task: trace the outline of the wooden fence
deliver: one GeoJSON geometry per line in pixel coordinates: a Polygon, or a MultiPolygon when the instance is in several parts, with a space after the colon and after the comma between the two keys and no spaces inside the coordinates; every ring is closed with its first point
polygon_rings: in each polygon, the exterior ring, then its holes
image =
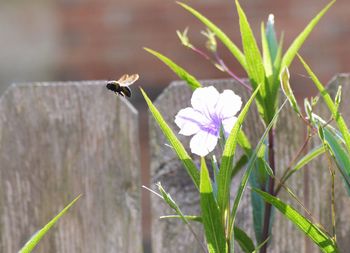
{"type": "MultiPolygon", "coordinates": [[[[140,175],[138,120],[137,112],[127,101],[107,92],[102,81],[96,82],[41,83],[13,85],[3,94],[0,101],[0,252],[16,252],[36,230],[42,226],[70,201],[80,193],[83,197],[42,241],[35,252],[104,252],[122,252],[135,253],[142,252],[140,192],[141,188],[140,175]]],[[[178,203],[186,214],[199,214],[197,193],[185,171],[160,131],[150,116],[149,122],[151,183],[161,181],[164,187],[178,203]]],[[[324,160],[318,159],[306,168],[297,173],[287,184],[305,204],[319,222],[330,227],[330,186],[329,173],[324,160]]],[[[159,198],[152,196],[152,245],[154,253],[191,252],[200,252],[199,246],[184,224],[177,220],[159,220],[158,216],[173,213],[159,198]]],[[[304,125],[291,111],[288,105],[280,115],[276,132],[277,176],[285,169],[302,144],[305,137],[304,125]]],[[[288,221],[275,212],[274,237],[268,252],[281,253],[311,253],[320,251],[288,221]]],[[[191,91],[183,82],[173,82],[154,103],[177,133],[177,128],[173,123],[175,114],[182,108],[189,106],[191,91]]],[[[339,245],[344,253],[350,248],[350,200],[339,177],[336,184],[337,232],[339,245]]],[[[249,189],[246,190],[236,222],[253,237],[249,189]]],[[[251,141],[256,144],[264,129],[253,106],[243,126],[251,141]]],[[[343,84],[342,111],[346,119],[350,120],[350,103],[346,98],[350,91],[350,75],[337,75],[332,81],[331,88],[343,84]]],[[[240,94],[246,103],[248,94],[233,80],[203,81],[203,85],[214,85],[220,90],[229,88],[240,94]]],[[[320,104],[320,114],[326,118],[329,113],[325,106],[320,104]]],[[[285,192],[280,197],[297,206],[285,192]]],[[[190,138],[179,136],[186,148],[190,138]]],[[[233,195],[240,179],[238,175],[233,184],[233,195]]],[[[197,225],[198,234],[203,234],[197,225]]]]}

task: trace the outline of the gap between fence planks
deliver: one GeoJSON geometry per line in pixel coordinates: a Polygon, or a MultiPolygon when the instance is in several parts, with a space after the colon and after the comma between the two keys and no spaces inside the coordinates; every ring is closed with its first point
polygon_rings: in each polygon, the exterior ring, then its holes
{"type": "Polygon", "coordinates": [[[125,252],[129,253],[142,252],[141,238],[140,191],[140,162],[138,158],[139,148],[137,111],[125,100],[115,96],[105,89],[105,81],[87,81],[82,82],[48,83],[33,83],[13,85],[2,95],[0,103],[0,252],[17,252],[32,235],[52,218],[66,205],[79,194],[84,195],[43,239],[34,252],[53,252],[57,253],[92,252],[125,252]]]}

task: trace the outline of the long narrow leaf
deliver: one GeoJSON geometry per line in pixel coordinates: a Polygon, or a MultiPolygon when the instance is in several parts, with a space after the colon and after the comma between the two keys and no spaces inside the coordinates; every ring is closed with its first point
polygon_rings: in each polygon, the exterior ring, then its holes
{"type": "Polygon", "coordinates": [[[163,215],[165,216],[160,216],[160,219],[181,219],[182,221],[183,217],[187,220],[189,221],[193,221],[202,223],[202,218],[201,216],[189,215],[163,215]]]}
{"type": "Polygon", "coordinates": [[[147,95],[143,90],[141,87],[142,96],[143,95],[154,118],[158,124],[163,133],[175,151],[179,158],[182,162],[187,172],[193,181],[197,189],[199,189],[200,175],[198,170],[196,166],[191,158],[183,146],[174,133],[165,121],[161,114],[153,104],[147,95]]]}
{"type": "Polygon", "coordinates": [[[185,224],[189,224],[188,220],[186,218],[183,214],[179,206],[178,205],[168,192],[165,191],[160,182],[156,184],[161,195],[162,196],[165,203],[168,204],[169,207],[175,211],[175,212],[181,219],[185,224]]]}
{"type": "Polygon", "coordinates": [[[267,107],[271,108],[270,104],[265,104],[264,98],[269,95],[267,93],[268,91],[267,82],[265,82],[265,73],[264,66],[261,54],[257,45],[257,43],[246,16],[238,1],[236,0],[236,5],[239,17],[240,31],[242,39],[243,50],[245,55],[246,63],[246,70],[248,74],[251,84],[255,90],[258,84],[263,84],[262,85],[256,99],[259,113],[267,124],[269,123],[269,115],[273,112],[269,112],[267,107]]]}
{"type": "Polygon", "coordinates": [[[273,63],[273,81],[269,82],[272,83],[271,92],[271,101],[274,101],[273,108],[278,108],[278,104],[279,100],[278,98],[280,93],[280,89],[278,87],[280,86],[279,73],[281,68],[282,54],[284,37],[284,33],[282,33],[280,38],[279,45],[278,45],[276,57],[273,63]]]}
{"type": "Polygon", "coordinates": [[[325,102],[337,124],[340,131],[345,141],[348,153],[350,153],[350,134],[348,128],[344,119],[341,115],[338,110],[338,108],[333,101],[324,86],[318,79],[311,69],[306,63],[301,56],[297,55],[304,66],[304,67],[310,76],[325,102]]]}
{"type": "Polygon", "coordinates": [[[200,201],[202,217],[209,253],[225,253],[227,248],[226,243],[225,230],[223,225],[221,221],[219,209],[215,200],[212,187],[211,185],[211,181],[204,157],[202,157],[201,160],[200,186],[200,201]]]}
{"type": "Polygon", "coordinates": [[[322,252],[327,253],[338,253],[339,251],[335,242],[315,224],[314,224],[308,219],[302,215],[291,206],[285,203],[279,199],[269,194],[258,189],[252,189],[255,191],[267,202],[274,206],[277,209],[296,226],[303,232],[320,248],[322,252]]]}
{"type": "Polygon", "coordinates": [[[255,97],[261,86],[259,85],[250,98],[242,110],[226,142],[223,153],[222,157],[222,161],[218,177],[218,204],[221,212],[221,216],[223,217],[229,197],[231,178],[233,167],[233,159],[235,152],[237,144],[239,134],[242,124],[253,101],[255,97]]]}
{"type": "Polygon", "coordinates": [[[325,152],[325,149],[323,145],[321,145],[313,149],[296,163],[292,170],[293,172],[297,171],[314,159],[325,152]]]}
{"type": "Polygon", "coordinates": [[[272,14],[270,14],[266,25],[266,33],[265,35],[267,40],[271,58],[271,61],[274,62],[277,56],[278,52],[278,47],[279,47],[275,30],[274,21],[274,15],[272,14]]]}
{"type": "Polygon", "coordinates": [[[288,68],[296,55],[298,51],[308,36],[322,17],[335,2],[335,0],[333,0],[313,18],[303,31],[297,37],[290,46],[283,57],[282,62],[282,67],[286,66],[288,68]]]}
{"type": "Polygon", "coordinates": [[[49,231],[64,214],[72,207],[81,196],[80,194],[77,198],[76,198],[68,205],[57,215],[48,223],[41,229],[35,233],[32,237],[24,246],[19,252],[20,253],[30,253],[40,241],[45,234],[49,231]]]}
{"type": "Polygon", "coordinates": [[[201,87],[201,85],[197,79],[186,71],[186,70],[179,66],[171,60],[165,56],[161,54],[160,53],[148,48],[144,48],[146,51],[152,54],[167,65],[176,75],[187,83],[192,90],[194,90],[197,88],[201,87]]]}
{"type": "Polygon", "coordinates": [[[326,128],[323,128],[323,130],[324,138],[330,149],[342,176],[348,193],[350,194],[350,156],[342,146],[340,142],[337,138],[331,131],[326,128]]]}
{"type": "MultiPolygon", "coordinates": [[[[251,80],[252,84],[255,89],[259,84],[263,84],[265,81],[265,77],[264,66],[260,51],[257,45],[255,38],[248,21],[245,14],[238,1],[236,0],[236,5],[239,16],[240,32],[241,32],[243,49],[245,55],[247,67],[247,71],[248,75],[251,80]]],[[[262,94],[266,93],[264,85],[260,89],[259,93],[262,94]]]]}
{"type": "Polygon", "coordinates": [[[240,50],[230,39],[224,32],[208,19],[205,17],[200,13],[188,5],[184,3],[180,2],[177,2],[178,4],[188,11],[198,19],[212,31],[217,37],[228,49],[241,65],[245,70],[246,68],[246,62],[244,54],[240,51],[240,50]]]}
{"type": "Polygon", "coordinates": [[[239,227],[235,226],[234,229],[235,239],[238,243],[243,252],[247,253],[251,253],[254,252],[255,248],[255,246],[252,239],[242,230],[239,227]]]}
{"type": "MultiPolygon", "coordinates": [[[[264,24],[262,21],[261,26],[261,35],[262,45],[263,59],[265,70],[266,76],[268,77],[272,76],[273,72],[273,65],[272,63],[273,61],[271,57],[271,53],[270,51],[269,44],[265,30],[264,24]]],[[[276,47],[276,51],[277,53],[277,49],[276,47]]]]}
{"type": "Polygon", "coordinates": [[[239,133],[238,138],[238,143],[242,149],[243,149],[246,154],[247,155],[249,156],[252,151],[252,147],[250,143],[248,138],[242,129],[241,130],[239,133]]]}

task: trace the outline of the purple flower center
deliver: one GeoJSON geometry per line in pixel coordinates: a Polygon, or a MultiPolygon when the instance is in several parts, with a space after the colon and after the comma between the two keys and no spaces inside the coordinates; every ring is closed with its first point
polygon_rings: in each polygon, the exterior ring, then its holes
{"type": "Polygon", "coordinates": [[[201,128],[201,130],[203,130],[213,135],[218,137],[220,135],[220,131],[222,123],[222,121],[220,117],[216,114],[209,115],[210,119],[209,120],[210,123],[206,125],[202,125],[201,128]]]}

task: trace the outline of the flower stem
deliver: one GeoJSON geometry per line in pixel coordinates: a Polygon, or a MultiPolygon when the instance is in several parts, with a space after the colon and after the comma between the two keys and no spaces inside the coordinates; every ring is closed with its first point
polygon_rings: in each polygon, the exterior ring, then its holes
{"type": "Polygon", "coordinates": [[[252,92],[252,88],[248,85],[241,79],[237,76],[229,69],[225,63],[220,57],[217,52],[214,52],[214,55],[217,62],[227,74],[228,74],[239,83],[249,91],[252,92]]]}
{"type": "MultiPolygon", "coordinates": [[[[269,236],[270,225],[272,205],[266,202],[265,203],[264,222],[263,226],[262,241],[265,241],[269,236]]],[[[268,145],[269,151],[268,156],[269,160],[269,164],[272,170],[273,174],[275,174],[275,162],[274,141],[275,137],[274,132],[274,128],[273,128],[269,131],[268,135],[269,147],[268,145]]],[[[275,181],[273,177],[269,177],[268,192],[270,195],[274,196],[274,181],[275,181]]],[[[267,251],[268,243],[266,243],[260,248],[260,253],[266,253],[267,251]]]]}
{"type": "Polygon", "coordinates": [[[240,84],[244,87],[250,92],[252,92],[252,88],[248,85],[241,79],[232,72],[227,66],[224,61],[220,57],[216,51],[214,52],[213,52],[215,59],[216,60],[213,60],[204,52],[196,47],[192,45],[187,47],[189,48],[204,58],[209,61],[215,66],[219,65],[221,69],[234,79],[240,84]]]}

